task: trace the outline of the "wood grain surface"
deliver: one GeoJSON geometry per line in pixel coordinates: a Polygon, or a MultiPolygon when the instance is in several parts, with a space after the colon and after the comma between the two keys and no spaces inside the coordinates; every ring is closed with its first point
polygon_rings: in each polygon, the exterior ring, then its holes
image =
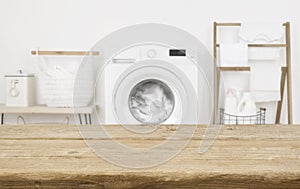
{"type": "MultiPolygon", "coordinates": [[[[20,126],[0,126],[0,188],[300,188],[300,126],[276,125],[252,126],[222,126],[217,138],[207,152],[199,154],[199,147],[204,137],[207,126],[199,125],[192,139],[186,147],[174,158],[161,165],[150,168],[140,169],[130,169],[111,164],[96,155],[87,145],[79,133],[79,126],[62,125],[24,125],[20,126]]],[[[124,145],[135,147],[149,147],[160,143],[168,139],[180,126],[171,125],[159,127],[156,131],[148,135],[132,133],[118,125],[105,126],[111,137],[124,145]]],[[[80,126],[82,129],[92,132],[99,126],[80,126]]],[[[103,135],[103,137],[86,139],[105,141],[110,140],[107,136],[103,135]]],[[[188,135],[183,134],[178,140],[184,140],[188,135]]]]}

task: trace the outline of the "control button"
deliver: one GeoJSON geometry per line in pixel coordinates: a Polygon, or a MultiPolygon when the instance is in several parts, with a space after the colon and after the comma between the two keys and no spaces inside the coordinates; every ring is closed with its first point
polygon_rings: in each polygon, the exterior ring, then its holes
{"type": "Polygon", "coordinates": [[[147,54],[148,58],[155,58],[157,54],[155,50],[153,49],[149,49],[151,50],[148,50],[147,54]]]}
{"type": "Polygon", "coordinates": [[[17,88],[12,88],[11,87],[10,92],[11,97],[15,97],[19,96],[20,92],[17,88]]]}

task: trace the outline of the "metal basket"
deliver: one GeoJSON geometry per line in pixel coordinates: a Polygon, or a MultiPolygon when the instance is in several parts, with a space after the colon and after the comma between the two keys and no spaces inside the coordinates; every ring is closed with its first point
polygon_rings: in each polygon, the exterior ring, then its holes
{"type": "Polygon", "coordinates": [[[256,115],[245,116],[241,116],[228,114],[224,112],[224,109],[220,109],[220,124],[237,125],[258,125],[265,124],[266,108],[260,108],[256,115]]]}

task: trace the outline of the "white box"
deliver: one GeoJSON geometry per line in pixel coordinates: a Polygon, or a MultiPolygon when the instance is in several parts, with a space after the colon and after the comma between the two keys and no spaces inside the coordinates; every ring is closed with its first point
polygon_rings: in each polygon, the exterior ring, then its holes
{"type": "Polygon", "coordinates": [[[34,105],[35,101],[35,79],[33,74],[15,74],[11,75],[5,75],[6,83],[6,106],[21,107],[26,107],[34,105]]]}

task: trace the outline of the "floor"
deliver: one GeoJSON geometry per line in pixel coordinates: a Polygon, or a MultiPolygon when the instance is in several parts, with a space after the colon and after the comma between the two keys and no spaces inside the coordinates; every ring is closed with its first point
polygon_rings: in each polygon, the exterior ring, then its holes
{"type": "MultiPolygon", "coordinates": [[[[90,149],[82,138],[79,129],[93,133],[100,126],[42,125],[11,126],[5,125],[0,127],[0,187],[5,188],[30,188],[34,187],[45,188],[216,188],[220,187],[225,188],[300,188],[300,126],[276,125],[254,126],[222,126],[219,133],[216,127],[206,131],[206,126],[199,125],[191,141],[176,157],[158,166],[141,169],[129,169],[109,163],[97,155],[90,149]],[[206,141],[213,141],[214,132],[218,135],[212,146],[203,154],[199,153],[199,146],[207,134],[211,134],[206,141]]],[[[149,136],[134,134],[118,125],[104,126],[114,139],[121,143],[135,147],[147,147],[159,144],[174,134],[182,125],[161,126],[149,136]]],[[[99,141],[103,144],[109,140],[107,137],[86,139],[93,141],[99,141]]],[[[113,156],[124,158],[120,152],[110,149],[113,156]]],[[[188,138],[186,133],[175,139],[179,141],[188,138]]]]}

